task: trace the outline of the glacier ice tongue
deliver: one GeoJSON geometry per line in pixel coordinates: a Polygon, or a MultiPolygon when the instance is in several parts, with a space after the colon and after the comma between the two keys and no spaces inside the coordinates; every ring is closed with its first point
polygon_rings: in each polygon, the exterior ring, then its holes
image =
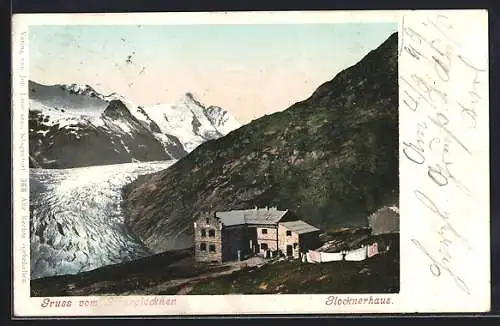
{"type": "Polygon", "coordinates": [[[121,188],[127,183],[134,180],[139,175],[151,173],[167,168],[176,161],[167,161],[119,164],[68,169],[30,169],[30,239],[31,279],[56,275],[73,274],[94,269],[105,265],[127,261],[147,256],[151,254],[125,225],[120,205],[121,197],[121,188]]]}

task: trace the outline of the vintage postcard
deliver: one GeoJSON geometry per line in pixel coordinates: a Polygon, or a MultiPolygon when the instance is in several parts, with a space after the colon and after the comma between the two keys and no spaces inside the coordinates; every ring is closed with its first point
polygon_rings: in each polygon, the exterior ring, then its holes
{"type": "Polygon", "coordinates": [[[22,14],[13,16],[13,252],[14,316],[19,317],[275,314],[311,314],[428,312],[484,312],[490,310],[488,22],[487,10],[449,11],[233,12],[92,14],[22,14]]]}

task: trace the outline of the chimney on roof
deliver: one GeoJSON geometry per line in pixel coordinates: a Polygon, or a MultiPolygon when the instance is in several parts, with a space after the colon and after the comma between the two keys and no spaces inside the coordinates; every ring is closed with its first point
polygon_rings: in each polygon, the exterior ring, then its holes
{"type": "Polygon", "coordinates": [[[257,211],[258,210],[257,206],[254,206],[254,210],[257,211]]]}
{"type": "Polygon", "coordinates": [[[268,206],[266,206],[265,209],[268,210],[269,210],[268,206]]]}

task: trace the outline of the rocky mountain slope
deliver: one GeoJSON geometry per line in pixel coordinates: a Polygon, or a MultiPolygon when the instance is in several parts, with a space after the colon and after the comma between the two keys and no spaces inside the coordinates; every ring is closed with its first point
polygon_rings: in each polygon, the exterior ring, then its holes
{"type": "Polygon", "coordinates": [[[202,210],[224,210],[250,208],[256,206],[273,206],[294,211],[306,221],[320,227],[331,227],[351,224],[366,224],[368,214],[385,205],[392,205],[398,197],[398,109],[397,34],[393,34],[379,47],[368,54],[357,64],[341,72],[331,80],[320,86],[308,99],[297,103],[284,111],[260,118],[216,140],[207,141],[168,169],[148,176],[142,176],[124,188],[123,206],[127,224],[153,252],[192,246],[192,222],[202,210]]]}
{"type": "Polygon", "coordinates": [[[179,159],[205,141],[217,138],[242,125],[226,111],[222,109],[218,111],[203,105],[188,92],[176,105],[160,105],[144,108],[134,104],[118,94],[103,95],[88,85],[56,85],[48,86],[29,81],[30,104],[29,119],[30,141],[30,167],[65,168],[140,161],[179,159]]]}
{"type": "Polygon", "coordinates": [[[34,101],[31,105],[29,125],[30,129],[30,155],[33,167],[39,166],[46,168],[67,168],[130,162],[135,160],[140,161],[165,160],[181,157],[186,154],[179,141],[175,137],[170,138],[172,145],[167,150],[159,140],[144,126],[135,118],[121,101],[113,100],[99,116],[71,116],[55,108],[44,107],[34,101]]]}

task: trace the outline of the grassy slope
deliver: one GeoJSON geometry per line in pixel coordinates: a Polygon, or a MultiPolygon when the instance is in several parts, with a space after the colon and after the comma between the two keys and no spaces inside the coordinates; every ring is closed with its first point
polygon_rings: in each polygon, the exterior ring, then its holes
{"type": "Polygon", "coordinates": [[[168,252],[131,262],[108,266],[76,275],[50,277],[31,281],[31,296],[123,295],[129,294],[144,295],[157,294],[161,295],[182,294],[273,294],[280,293],[297,294],[372,293],[393,293],[399,291],[399,251],[396,246],[393,251],[373,257],[361,262],[350,262],[344,261],[319,264],[303,263],[297,260],[287,261],[275,261],[259,268],[255,267],[236,271],[228,275],[214,276],[210,274],[224,271],[227,267],[217,265],[213,266],[194,264],[191,250],[168,252]],[[187,261],[186,264],[171,264],[187,261]],[[185,280],[200,277],[202,279],[185,280]]]}
{"type": "Polygon", "coordinates": [[[202,266],[199,268],[174,268],[170,267],[171,264],[184,258],[192,256],[192,249],[167,252],[134,261],[107,266],[75,275],[67,275],[50,277],[33,280],[31,282],[31,296],[61,296],[82,295],[105,294],[117,294],[132,290],[140,290],[156,284],[165,280],[186,277],[202,273],[207,269],[202,266]]]}
{"type": "Polygon", "coordinates": [[[237,271],[232,274],[202,281],[192,285],[189,294],[274,294],[278,293],[287,294],[325,294],[348,293],[392,293],[399,292],[399,252],[390,252],[392,253],[381,254],[361,262],[353,262],[345,261],[316,264],[303,263],[297,260],[280,262],[265,265],[261,268],[237,271]]]}

